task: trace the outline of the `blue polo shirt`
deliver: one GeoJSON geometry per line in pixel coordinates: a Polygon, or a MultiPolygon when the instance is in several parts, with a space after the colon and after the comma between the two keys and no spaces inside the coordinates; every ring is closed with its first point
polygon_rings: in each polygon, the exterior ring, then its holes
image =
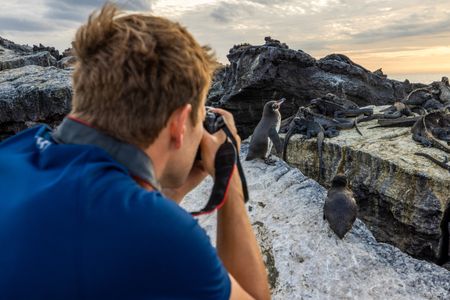
{"type": "Polygon", "coordinates": [[[90,145],[58,144],[48,136],[50,131],[45,125],[26,130],[0,144],[0,299],[229,299],[231,289],[228,274],[218,257],[205,232],[187,212],[158,192],[149,192],[141,188],[131,177],[127,169],[99,147],[90,145]]]}

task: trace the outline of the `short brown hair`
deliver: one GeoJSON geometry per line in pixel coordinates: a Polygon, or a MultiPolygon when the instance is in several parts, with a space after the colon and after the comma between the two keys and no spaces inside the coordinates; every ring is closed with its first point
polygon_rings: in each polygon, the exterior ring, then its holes
{"type": "Polygon", "coordinates": [[[112,4],[106,3],[100,12],[91,14],[87,23],[78,29],[73,46],[77,61],[73,75],[74,96],[72,102],[72,113],[89,122],[95,127],[125,142],[146,147],[152,143],[166,124],[171,114],[177,109],[186,104],[192,104],[191,120],[195,125],[198,121],[198,111],[204,100],[211,82],[212,74],[217,64],[214,54],[210,53],[210,48],[200,46],[186,29],[179,24],[166,19],[148,14],[125,14],[112,4]]]}

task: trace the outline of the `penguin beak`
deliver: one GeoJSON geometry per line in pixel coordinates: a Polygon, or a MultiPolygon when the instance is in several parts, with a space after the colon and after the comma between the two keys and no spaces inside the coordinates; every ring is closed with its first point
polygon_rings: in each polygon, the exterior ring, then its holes
{"type": "Polygon", "coordinates": [[[283,98],[281,99],[275,102],[277,103],[272,106],[274,110],[279,110],[280,106],[280,105],[287,99],[283,98]]]}
{"type": "Polygon", "coordinates": [[[287,99],[283,98],[278,101],[277,102],[277,103],[279,106],[287,99]]]}

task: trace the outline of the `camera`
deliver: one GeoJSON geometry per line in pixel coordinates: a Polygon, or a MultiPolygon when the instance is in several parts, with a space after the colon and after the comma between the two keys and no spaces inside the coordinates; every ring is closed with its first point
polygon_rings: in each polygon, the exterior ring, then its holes
{"type": "MultiPolygon", "coordinates": [[[[213,134],[222,129],[225,125],[223,118],[220,114],[215,113],[211,110],[212,108],[207,106],[206,109],[206,114],[205,119],[203,123],[203,125],[205,129],[208,133],[213,134]]],[[[201,153],[200,148],[199,148],[196,155],[196,160],[201,160],[201,153]]]]}
{"type": "MultiPolygon", "coordinates": [[[[211,107],[206,107],[206,114],[203,126],[208,133],[213,134],[223,129],[228,138],[218,149],[214,159],[215,172],[213,189],[210,197],[205,207],[199,211],[191,212],[192,215],[197,216],[205,213],[209,213],[221,207],[225,200],[226,192],[227,192],[231,177],[236,166],[240,176],[244,197],[244,202],[247,202],[249,198],[245,175],[240,162],[239,155],[239,151],[237,148],[237,143],[230,130],[226,125],[222,115],[213,112],[211,107]]],[[[200,146],[197,152],[196,160],[202,160],[200,146]]]]}
{"type": "Polygon", "coordinates": [[[203,124],[204,128],[209,132],[207,133],[213,134],[223,128],[225,124],[223,118],[220,114],[214,113],[211,109],[211,107],[206,107],[206,116],[203,124]]]}

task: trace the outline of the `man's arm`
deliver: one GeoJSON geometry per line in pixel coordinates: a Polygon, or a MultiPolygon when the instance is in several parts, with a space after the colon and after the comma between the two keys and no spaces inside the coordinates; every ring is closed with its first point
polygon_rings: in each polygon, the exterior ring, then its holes
{"type": "MultiPolygon", "coordinates": [[[[243,193],[239,173],[235,170],[231,180],[225,205],[218,211],[217,232],[217,250],[220,257],[229,274],[232,286],[230,299],[270,299],[270,293],[268,285],[268,278],[258,244],[256,239],[245,207],[243,193]]],[[[187,182],[180,188],[171,190],[165,189],[164,193],[177,202],[181,201],[185,194],[203,180],[207,173],[214,176],[214,158],[218,148],[222,144],[226,137],[223,130],[213,135],[206,133],[202,141],[202,164],[194,167],[187,182]]],[[[240,147],[240,140],[231,113],[220,109],[213,109],[224,117],[225,122],[238,143],[238,152],[240,147]]]]}
{"type": "MultiPolygon", "coordinates": [[[[224,206],[218,211],[217,234],[217,250],[220,257],[229,273],[233,276],[242,288],[250,295],[256,299],[270,299],[270,293],[268,285],[267,275],[259,247],[252,229],[243,200],[243,195],[239,175],[236,171],[232,178],[226,202],[224,206]]],[[[232,295],[233,297],[233,290],[240,288],[234,284],[232,286],[232,295]]],[[[231,299],[241,299],[240,297],[236,298],[231,297],[231,299]]]]}
{"type": "MultiPolygon", "coordinates": [[[[217,250],[219,255],[227,270],[237,282],[232,282],[232,295],[231,299],[246,299],[245,294],[249,295],[256,299],[270,299],[270,294],[267,275],[260,250],[255,236],[245,207],[241,181],[236,169],[231,180],[226,201],[224,205],[218,212],[217,228],[217,250]]],[[[224,118],[226,124],[238,142],[238,152],[240,147],[240,140],[231,113],[218,109],[214,110],[221,114],[224,118]]]]}
{"type": "Polygon", "coordinates": [[[179,204],[183,200],[184,196],[201,183],[205,178],[208,174],[204,169],[201,161],[195,161],[192,169],[191,170],[186,182],[182,186],[178,188],[162,188],[162,192],[163,192],[165,196],[173,200],[179,204]]]}

